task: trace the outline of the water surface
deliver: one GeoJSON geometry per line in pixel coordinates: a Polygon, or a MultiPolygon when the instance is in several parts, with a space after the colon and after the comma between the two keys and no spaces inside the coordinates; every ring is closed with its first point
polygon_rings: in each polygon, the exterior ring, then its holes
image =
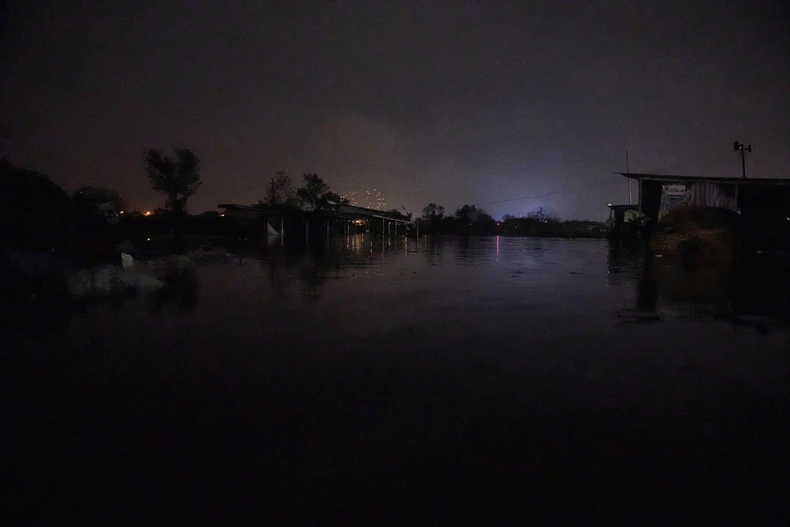
{"type": "Polygon", "coordinates": [[[560,522],[622,519],[646,525],[727,523],[737,517],[752,524],[779,524],[786,464],[790,333],[785,326],[776,278],[755,299],[756,282],[663,269],[647,275],[633,258],[611,255],[604,241],[507,238],[371,241],[359,236],[307,251],[272,246],[264,254],[250,253],[198,266],[199,301],[154,305],[144,298],[55,313],[25,311],[3,342],[5,420],[15,492],[10,495],[23,519],[53,509],[61,521],[103,520],[114,525],[122,517],[213,525],[271,521],[305,523],[462,520],[560,522]]]}

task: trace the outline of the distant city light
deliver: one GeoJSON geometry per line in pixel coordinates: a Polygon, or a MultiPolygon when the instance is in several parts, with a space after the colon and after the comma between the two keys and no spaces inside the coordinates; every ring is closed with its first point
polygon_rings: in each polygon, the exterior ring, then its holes
{"type": "Polygon", "coordinates": [[[152,212],[151,211],[147,211],[143,214],[146,216],[151,216],[152,214],[152,212]]]}
{"type": "Polygon", "coordinates": [[[378,210],[385,210],[387,205],[386,198],[383,193],[374,188],[373,190],[361,191],[353,190],[343,194],[342,197],[348,200],[349,204],[355,206],[378,210]]]}

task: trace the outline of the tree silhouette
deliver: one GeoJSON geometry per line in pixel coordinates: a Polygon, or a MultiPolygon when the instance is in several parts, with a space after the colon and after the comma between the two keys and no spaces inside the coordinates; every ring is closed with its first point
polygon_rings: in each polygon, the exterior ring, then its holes
{"type": "Polygon", "coordinates": [[[162,193],[166,196],[165,208],[171,212],[180,213],[185,212],[188,198],[196,192],[201,184],[199,173],[199,160],[197,156],[190,148],[174,148],[175,158],[163,157],[159,150],[150,149],[146,151],[145,164],[149,181],[154,191],[162,193]]]}
{"type": "Polygon", "coordinates": [[[329,188],[321,178],[315,174],[303,174],[304,185],[297,190],[296,194],[302,206],[312,210],[319,210],[330,205],[347,204],[348,200],[336,193],[330,191],[329,188]]]}
{"type": "Polygon", "coordinates": [[[450,224],[457,230],[458,233],[467,234],[474,232],[491,232],[495,229],[496,222],[486,211],[479,209],[474,205],[465,205],[455,211],[454,221],[450,224]]]}
{"type": "Polygon", "coordinates": [[[472,205],[465,205],[460,208],[456,210],[455,217],[460,221],[466,223],[470,225],[477,222],[478,216],[478,210],[476,206],[472,205]]]}
{"type": "Polygon", "coordinates": [[[539,207],[538,209],[529,213],[528,217],[536,220],[543,221],[554,220],[551,216],[543,207],[539,207]]]}
{"type": "Polygon", "coordinates": [[[283,171],[279,171],[267,186],[266,194],[263,203],[269,206],[288,205],[292,206],[295,205],[296,197],[291,179],[283,171]]]}
{"type": "Polygon", "coordinates": [[[442,230],[442,224],[445,218],[445,211],[444,207],[432,202],[422,209],[422,217],[420,223],[424,229],[433,232],[438,232],[442,230]]]}
{"type": "MultiPolygon", "coordinates": [[[[48,250],[52,248],[63,248],[67,243],[72,218],[70,198],[68,194],[45,175],[35,170],[14,166],[7,158],[1,158],[0,166],[0,244],[10,247],[34,250],[48,250]]],[[[3,276],[0,282],[7,281],[3,276]]]]}
{"type": "Polygon", "coordinates": [[[304,174],[303,177],[304,181],[304,185],[297,190],[297,196],[302,204],[312,210],[316,210],[320,206],[321,197],[329,191],[329,189],[325,182],[316,174],[304,174]]]}
{"type": "Polygon", "coordinates": [[[429,203],[422,211],[422,215],[423,219],[430,223],[434,222],[437,217],[440,221],[444,217],[445,211],[444,207],[438,205],[434,203],[429,203]]]}

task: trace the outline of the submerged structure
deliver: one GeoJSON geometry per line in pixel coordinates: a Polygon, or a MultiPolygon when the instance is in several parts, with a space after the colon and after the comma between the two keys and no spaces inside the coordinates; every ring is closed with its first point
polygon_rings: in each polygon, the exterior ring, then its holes
{"type": "Polygon", "coordinates": [[[620,174],[637,182],[639,201],[638,210],[646,219],[651,248],[654,254],[662,256],[684,256],[689,253],[714,260],[728,259],[742,253],[783,251],[790,249],[790,179],[704,177],[631,173],[620,174]]]}
{"type": "Polygon", "coordinates": [[[222,216],[236,223],[237,228],[247,229],[251,232],[265,232],[278,235],[296,235],[308,238],[319,236],[323,237],[335,234],[351,235],[361,233],[391,236],[408,234],[413,225],[412,219],[395,211],[383,211],[345,204],[331,204],[314,212],[282,207],[252,206],[232,204],[221,204],[217,207],[223,210],[222,216]]]}

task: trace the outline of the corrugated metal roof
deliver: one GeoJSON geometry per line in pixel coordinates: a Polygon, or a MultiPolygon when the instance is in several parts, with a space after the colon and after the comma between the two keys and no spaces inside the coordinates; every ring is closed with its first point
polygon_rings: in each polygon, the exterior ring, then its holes
{"type": "Polygon", "coordinates": [[[351,205],[349,204],[339,204],[328,210],[341,214],[346,214],[360,216],[369,216],[399,222],[410,223],[413,221],[401,214],[390,211],[384,211],[351,205]]]}
{"type": "Polygon", "coordinates": [[[249,210],[265,212],[273,212],[272,210],[265,207],[259,206],[252,206],[233,204],[219,204],[216,208],[228,209],[245,210],[249,210]]]}
{"type": "Polygon", "coordinates": [[[315,211],[287,210],[275,210],[262,206],[252,206],[233,204],[221,204],[216,207],[227,210],[240,210],[264,213],[281,214],[314,214],[319,213],[333,216],[352,217],[378,218],[403,223],[413,223],[413,221],[402,214],[389,211],[383,211],[345,204],[332,205],[328,208],[315,211]]]}
{"type": "Polygon", "coordinates": [[[619,172],[617,173],[631,179],[640,180],[674,182],[700,182],[731,183],[741,185],[790,185],[790,179],[770,178],[744,178],[722,177],[691,176],[636,173],[625,173],[619,172]]]}

